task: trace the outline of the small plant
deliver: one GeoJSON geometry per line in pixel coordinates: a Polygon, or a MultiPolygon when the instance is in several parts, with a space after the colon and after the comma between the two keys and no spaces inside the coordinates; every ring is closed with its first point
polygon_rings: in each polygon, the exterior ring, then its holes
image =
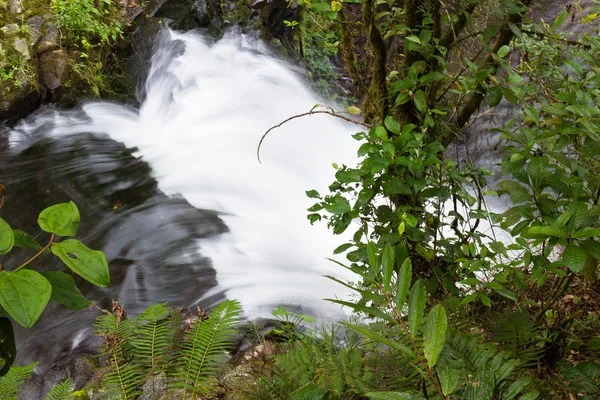
{"type": "MultiPolygon", "coordinates": [[[[19,265],[9,270],[5,267],[0,273],[0,303],[2,310],[16,322],[27,328],[34,325],[50,300],[56,301],[74,310],[84,309],[91,304],[79,291],[71,275],[59,271],[39,272],[32,269],[32,261],[51,253],[58,257],[69,269],[96,286],[108,286],[110,282],[108,266],[105,256],[101,251],[92,250],[76,239],[58,240],[58,237],[69,237],[75,235],[80,221],[79,211],[73,202],[52,205],[38,215],[38,223],[42,230],[50,234],[50,238],[45,246],[41,246],[33,237],[24,231],[13,229],[4,219],[0,218],[0,255],[8,254],[16,246],[36,251],[35,254],[19,265]]],[[[0,353],[2,364],[0,376],[6,374],[15,357],[16,352],[11,321],[3,315],[0,319],[1,348],[0,353]]],[[[0,185],[0,194],[2,195],[1,208],[6,194],[6,189],[0,185]]]]}
{"type": "Polygon", "coordinates": [[[82,39],[97,41],[104,43],[114,42],[121,37],[123,27],[119,15],[119,6],[117,1],[109,0],[81,0],[77,1],[61,0],[52,0],[51,7],[59,28],[66,30],[72,36],[82,39]]]}
{"type": "Polygon", "coordinates": [[[102,383],[102,389],[110,396],[122,399],[134,399],[140,396],[142,385],[150,384],[150,398],[155,399],[159,398],[158,379],[164,379],[166,396],[175,392],[184,399],[200,395],[205,396],[214,392],[217,385],[216,377],[221,365],[227,360],[227,352],[233,344],[232,340],[241,310],[239,303],[235,301],[224,301],[208,315],[201,311],[182,320],[182,314],[163,305],[153,305],[136,318],[128,319],[124,309],[118,303],[114,303],[112,311],[97,319],[98,334],[104,338],[103,355],[107,361],[108,370],[102,383]]]}
{"type": "MultiPolygon", "coordinates": [[[[11,367],[9,372],[4,376],[0,377],[0,398],[3,400],[16,400],[21,398],[21,389],[24,383],[31,375],[37,363],[33,363],[26,366],[18,367],[11,367]]],[[[47,400],[67,400],[71,398],[71,393],[73,388],[68,378],[54,387],[45,398],[47,400]]]]}

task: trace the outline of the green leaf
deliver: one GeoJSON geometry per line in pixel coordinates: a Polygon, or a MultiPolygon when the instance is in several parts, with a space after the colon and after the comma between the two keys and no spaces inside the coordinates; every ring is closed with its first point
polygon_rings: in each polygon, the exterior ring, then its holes
{"type": "Polygon", "coordinates": [[[309,190],[311,191],[306,191],[306,193],[307,197],[312,198],[319,198],[320,196],[318,192],[319,191],[313,190],[309,190]]]}
{"type": "Polygon", "coordinates": [[[571,270],[576,273],[581,272],[585,266],[587,255],[585,251],[581,248],[574,245],[570,245],[563,251],[562,258],[566,266],[571,270]]]}
{"type": "Polygon", "coordinates": [[[424,352],[429,368],[433,368],[437,362],[444,346],[447,330],[447,318],[445,308],[439,304],[432,308],[427,317],[425,323],[423,336],[424,338],[424,352]]]}
{"type": "Polygon", "coordinates": [[[438,71],[433,71],[419,78],[419,83],[424,86],[425,86],[433,82],[438,81],[444,78],[444,75],[438,71]]]}
{"type": "Polygon", "coordinates": [[[2,272],[0,276],[0,304],[17,323],[27,328],[32,327],[39,317],[46,306],[51,296],[52,288],[50,284],[42,275],[35,271],[24,269],[16,272],[2,272]]]}
{"type": "Polygon", "coordinates": [[[562,227],[554,226],[535,226],[528,229],[527,235],[544,236],[548,236],[562,238],[567,238],[569,234],[566,228],[562,227]]]}
{"type": "Polygon", "coordinates": [[[323,389],[312,382],[310,382],[299,389],[293,392],[289,396],[289,400],[323,400],[327,398],[327,390],[323,389]]]}
{"type": "Polygon", "coordinates": [[[491,302],[490,298],[486,295],[482,293],[480,293],[480,299],[482,303],[483,304],[487,307],[491,307],[491,302]]]}
{"type": "Polygon", "coordinates": [[[108,286],[110,283],[110,279],[107,261],[103,253],[100,251],[90,249],[82,243],[73,239],[69,239],[52,245],[51,250],[56,255],[73,271],[86,280],[98,286],[108,286]]]}
{"type": "Polygon", "coordinates": [[[335,215],[343,214],[349,212],[351,208],[350,204],[347,199],[340,195],[336,195],[333,199],[333,204],[328,204],[324,207],[327,211],[335,215]]]}
{"type": "Polygon", "coordinates": [[[399,272],[397,281],[396,302],[396,309],[401,311],[403,307],[410,287],[412,276],[412,264],[410,258],[407,258],[403,263],[399,272]]]}
{"type": "Polygon", "coordinates": [[[375,134],[379,139],[384,140],[388,140],[388,137],[387,132],[385,128],[381,126],[376,126],[374,130],[375,134]]]}
{"type": "Polygon", "coordinates": [[[344,323],[344,325],[354,330],[365,337],[380,343],[384,344],[401,352],[410,357],[415,357],[414,353],[411,349],[399,342],[388,338],[380,333],[376,331],[370,329],[364,326],[348,323],[344,323]]]}
{"type": "Polygon", "coordinates": [[[459,370],[453,369],[446,366],[440,368],[439,365],[436,369],[438,374],[442,391],[445,395],[449,395],[456,390],[459,384],[460,376],[461,374],[459,370]]]}
{"type": "Polygon", "coordinates": [[[426,295],[425,286],[422,280],[418,280],[413,286],[410,295],[409,300],[408,323],[409,332],[414,336],[418,334],[423,320],[423,316],[425,308],[426,295]]]}
{"type": "Polygon", "coordinates": [[[502,400],[511,400],[517,396],[521,391],[529,386],[531,382],[531,378],[521,378],[512,383],[508,388],[508,389],[504,391],[502,396],[502,400]]]}
{"type": "Polygon", "coordinates": [[[504,45],[498,50],[497,54],[499,58],[503,58],[507,56],[510,52],[510,47],[506,45],[504,45]]]}
{"type": "Polygon", "coordinates": [[[503,88],[503,94],[506,99],[511,102],[515,104],[517,104],[519,103],[519,99],[517,96],[511,89],[507,88],[503,88]]]}
{"type": "Polygon", "coordinates": [[[425,94],[422,90],[418,90],[414,95],[413,100],[418,111],[423,112],[425,112],[427,108],[425,94]]]}
{"type": "Polygon", "coordinates": [[[394,256],[394,252],[392,248],[388,242],[383,252],[382,258],[383,280],[383,284],[386,291],[389,291],[390,286],[395,264],[394,256]]]}
{"type": "Polygon", "coordinates": [[[505,192],[509,194],[511,201],[515,204],[531,200],[532,196],[526,188],[518,182],[510,180],[498,182],[498,186],[503,190],[498,193],[502,194],[505,192]]]}
{"type": "Polygon", "coordinates": [[[80,215],[77,206],[71,201],[68,203],[61,203],[48,207],[39,214],[38,223],[42,229],[47,232],[56,234],[60,236],[75,236],[80,219],[80,215]]]}
{"type": "Polygon", "coordinates": [[[367,257],[372,270],[376,278],[379,274],[379,260],[377,252],[377,245],[373,242],[369,242],[367,245],[367,257]]]}
{"type": "Polygon", "coordinates": [[[552,29],[555,30],[561,27],[565,21],[568,15],[568,10],[566,7],[561,14],[556,18],[552,25],[552,29]]]}
{"type": "Polygon", "coordinates": [[[12,228],[10,226],[4,219],[0,218],[0,254],[3,255],[9,253],[12,249],[14,245],[15,240],[12,228]]]}
{"type": "Polygon", "coordinates": [[[465,391],[463,398],[471,400],[490,400],[493,395],[495,384],[495,380],[494,371],[490,368],[483,367],[479,371],[476,376],[474,376],[465,391]]]}
{"type": "Polygon", "coordinates": [[[388,116],[387,118],[386,116],[384,123],[387,129],[391,132],[395,134],[400,134],[401,130],[400,124],[399,123],[396,119],[390,116],[388,116]]]}
{"type": "Polygon", "coordinates": [[[416,396],[409,393],[397,392],[370,392],[365,394],[368,398],[375,400],[426,400],[420,396],[416,396]]]}
{"type": "Polygon", "coordinates": [[[32,236],[25,232],[20,230],[13,230],[14,238],[14,245],[18,247],[27,248],[32,250],[39,251],[43,248],[32,236]]]}
{"type": "Polygon", "coordinates": [[[498,105],[501,101],[503,96],[503,92],[502,88],[498,87],[492,87],[488,89],[487,96],[488,104],[490,107],[494,107],[498,105]]]}
{"type": "Polygon", "coordinates": [[[41,272],[41,275],[45,277],[50,283],[52,286],[51,300],[60,303],[73,310],[81,310],[87,308],[92,303],[83,296],[77,287],[71,275],[61,272],[41,272]]]}
{"type": "Polygon", "coordinates": [[[575,232],[572,236],[572,238],[588,238],[593,237],[600,236],[600,229],[589,227],[585,227],[575,232]]]}

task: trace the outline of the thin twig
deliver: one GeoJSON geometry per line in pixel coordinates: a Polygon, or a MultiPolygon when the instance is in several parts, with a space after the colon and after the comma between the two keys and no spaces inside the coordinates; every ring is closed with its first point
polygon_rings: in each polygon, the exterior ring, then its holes
{"type": "Polygon", "coordinates": [[[50,239],[47,245],[43,248],[36,254],[24,263],[11,272],[14,272],[18,271],[21,269],[26,266],[42,254],[53,244],[54,234],[52,234],[50,239]]]}
{"type": "Polygon", "coordinates": [[[370,129],[371,127],[369,124],[351,119],[340,114],[332,110],[316,110],[318,111],[311,110],[311,111],[293,116],[270,128],[263,134],[259,142],[257,149],[257,159],[261,164],[260,153],[261,146],[264,140],[269,133],[273,130],[280,127],[286,123],[292,120],[299,118],[316,114],[325,114],[342,119],[349,122],[360,125],[364,126],[370,129]]]}

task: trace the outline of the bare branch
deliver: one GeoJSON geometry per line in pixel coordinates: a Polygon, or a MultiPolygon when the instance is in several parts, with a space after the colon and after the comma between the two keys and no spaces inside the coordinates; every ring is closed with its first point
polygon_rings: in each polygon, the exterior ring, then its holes
{"type": "Polygon", "coordinates": [[[354,120],[348,117],[341,115],[341,113],[336,113],[333,109],[327,110],[314,110],[293,116],[285,120],[278,124],[273,126],[266,131],[262,136],[257,147],[257,158],[260,163],[262,163],[260,156],[260,150],[263,142],[267,135],[273,130],[280,127],[286,123],[292,120],[303,117],[318,114],[325,114],[356,124],[361,125],[365,127],[370,129],[371,127],[369,124],[359,121],[354,120]]]}

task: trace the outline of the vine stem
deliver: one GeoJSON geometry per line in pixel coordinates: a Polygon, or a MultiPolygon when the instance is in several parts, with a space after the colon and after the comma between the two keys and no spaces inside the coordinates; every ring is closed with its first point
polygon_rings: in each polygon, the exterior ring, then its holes
{"type": "Polygon", "coordinates": [[[327,110],[314,110],[314,108],[308,112],[300,114],[295,115],[268,129],[262,136],[259,142],[257,149],[257,158],[260,163],[262,163],[260,156],[260,150],[263,142],[267,135],[273,130],[280,127],[286,123],[292,120],[299,118],[316,114],[326,114],[338,118],[342,119],[349,122],[371,128],[370,125],[363,122],[357,121],[350,118],[337,113],[333,109],[327,110]]]}
{"type": "Polygon", "coordinates": [[[11,272],[16,272],[23,268],[42,254],[53,244],[54,244],[53,240],[55,235],[51,234],[50,240],[47,245],[43,248],[36,254],[28,260],[11,272]]]}
{"type": "Polygon", "coordinates": [[[439,395],[441,399],[446,400],[447,396],[443,392],[439,385],[437,380],[433,373],[432,369],[428,367],[426,362],[420,352],[418,347],[415,342],[413,337],[397,309],[393,304],[392,300],[390,299],[388,291],[381,285],[381,283],[377,282],[378,286],[382,291],[387,301],[389,306],[393,311],[396,319],[409,338],[413,347],[415,351],[420,364],[424,366],[427,373],[435,389],[439,395]]]}

